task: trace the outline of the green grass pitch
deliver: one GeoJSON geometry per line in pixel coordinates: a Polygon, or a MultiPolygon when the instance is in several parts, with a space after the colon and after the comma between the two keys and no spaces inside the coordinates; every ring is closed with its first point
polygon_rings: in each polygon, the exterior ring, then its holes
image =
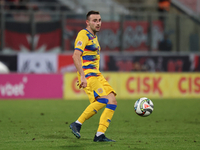
{"type": "Polygon", "coordinates": [[[100,115],[102,110],[83,124],[81,131],[81,139],[76,139],[69,128],[70,123],[76,120],[89,103],[88,100],[77,101],[75,100],[8,100],[0,100],[0,150],[103,150],[173,150],[200,150],[200,99],[153,99],[154,107],[153,113],[147,117],[141,117],[135,114],[133,106],[134,106],[135,100],[118,100],[118,106],[111,123],[106,133],[107,137],[116,140],[116,142],[104,143],[97,143],[93,142],[93,138],[97,129],[100,115]]]}

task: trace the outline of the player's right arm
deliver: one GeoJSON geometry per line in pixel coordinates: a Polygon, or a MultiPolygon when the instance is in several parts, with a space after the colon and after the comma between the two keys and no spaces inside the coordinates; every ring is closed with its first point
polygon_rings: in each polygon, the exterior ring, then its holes
{"type": "Polygon", "coordinates": [[[83,53],[84,53],[84,50],[87,44],[89,39],[88,38],[85,32],[85,30],[81,30],[78,34],[74,44],[74,48],[75,48],[72,58],[73,57],[74,64],[77,70],[80,75],[80,82],[82,83],[79,83],[79,87],[82,88],[83,86],[83,88],[87,87],[87,81],[85,77],[85,74],[82,67],[82,62],[81,58],[83,53]]]}
{"type": "Polygon", "coordinates": [[[78,50],[74,50],[73,56],[72,56],[74,63],[75,66],[80,75],[80,77],[81,83],[79,83],[79,87],[82,88],[83,86],[83,88],[87,87],[87,81],[85,77],[85,74],[82,68],[82,63],[81,58],[82,52],[78,50]]]}

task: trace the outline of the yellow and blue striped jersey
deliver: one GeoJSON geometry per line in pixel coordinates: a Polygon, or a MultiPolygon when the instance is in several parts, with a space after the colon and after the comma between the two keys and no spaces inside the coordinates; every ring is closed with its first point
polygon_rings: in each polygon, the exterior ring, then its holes
{"type": "Polygon", "coordinates": [[[84,29],[80,31],[77,36],[74,44],[75,50],[78,50],[82,52],[82,58],[81,56],[82,63],[82,67],[84,71],[86,79],[92,76],[98,76],[100,72],[99,70],[100,52],[100,47],[97,36],[96,36],[91,33],[86,29],[84,29]]]}

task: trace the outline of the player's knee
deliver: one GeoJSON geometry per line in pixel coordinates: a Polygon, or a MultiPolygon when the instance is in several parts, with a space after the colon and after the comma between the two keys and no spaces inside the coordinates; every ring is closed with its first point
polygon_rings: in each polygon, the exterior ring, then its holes
{"type": "Polygon", "coordinates": [[[111,93],[107,96],[109,101],[108,100],[108,104],[112,104],[117,105],[117,102],[114,94],[112,93],[111,93]]]}
{"type": "Polygon", "coordinates": [[[112,104],[117,105],[117,103],[116,99],[111,99],[113,100],[109,100],[108,104],[112,104]]]}
{"type": "Polygon", "coordinates": [[[117,101],[115,100],[114,104],[117,105],[117,101]]]}

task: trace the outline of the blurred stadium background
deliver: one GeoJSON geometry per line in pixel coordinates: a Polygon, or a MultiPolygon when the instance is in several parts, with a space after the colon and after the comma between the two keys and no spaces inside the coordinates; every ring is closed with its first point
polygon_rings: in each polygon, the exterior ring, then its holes
{"type": "Polygon", "coordinates": [[[76,87],[76,70],[72,58],[74,40],[78,32],[85,27],[85,14],[90,10],[96,10],[100,12],[103,20],[101,31],[98,34],[99,41],[101,46],[101,70],[110,83],[116,90],[120,99],[138,98],[144,96],[151,98],[198,98],[200,93],[200,6],[200,0],[95,0],[1,0],[0,15],[0,60],[10,71],[2,71],[0,77],[0,99],[27,98],[49,98],[72,99],[87,99],[86,95],[76,87]]]}

